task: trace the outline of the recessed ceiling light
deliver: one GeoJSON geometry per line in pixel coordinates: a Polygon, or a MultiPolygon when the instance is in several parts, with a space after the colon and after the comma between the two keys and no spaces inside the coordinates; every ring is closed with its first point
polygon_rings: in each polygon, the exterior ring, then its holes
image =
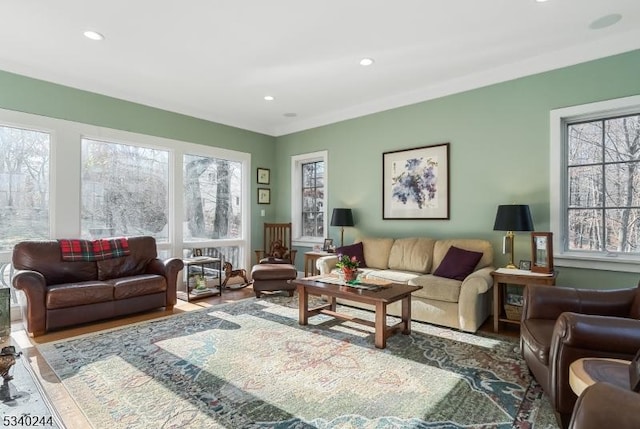
{"type": "Polygon", "coordinates": [[[535,1],[540,3],[548,1],[549,0],[535,0],[535,1]]]}
{"type": "Polygon", "coordinates": [[[89,30],[88,30],[83,33],[85,37],[89,38],[89,39],[98,41],[103,40],[104,40],[104,36],[102,34],[95,31],[89,30]]]}
{"type": "Polygon", "coordinates": [[[297,113],[291,112],[287,112],[289,113],[284,113],[283,116],[286,117],[290,118],[297,117],[297,113]]]}
{"type": "Polygon", "coordinates": [[[373,64],[374,62],[374,60],[370,58],[364,58],[360,60],[360,65],[365,66],[369,66],[373,64]]]}
{"type": "Polygon", "coordinates": [[[267,95],[268,96],[264,96],[264,100],[269,101],[273,101],[275,98],[273,96],[267,95]]]}
{"type": "Polygon", "coordinates": [[[614,25],[622,19],[622,14],[615,14],[610,14],[599,18],[592,22],[589,26],[589,28],[594,30],[599,29],[605,28],[614,25]]]}

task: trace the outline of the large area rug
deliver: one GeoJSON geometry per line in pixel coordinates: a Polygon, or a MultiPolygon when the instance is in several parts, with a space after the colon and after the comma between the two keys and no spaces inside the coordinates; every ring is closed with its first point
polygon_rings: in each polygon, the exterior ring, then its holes
{"type": "MultiPolygon", "coordinates": [[[[531,378],[513,340],[468,334],[413,322],[411,336],[396,335],[388,339],[386,350],[374,348],[372,329],[324,316],[311,317],[309,326],[298,326],[297,297],[272,297],[264,299],[251,299],[59,342],[40,345],[39,349],[92,424],[97,428],[506,428],[557,428],[549,405],[540,388],[531,378]]],[[[373,313],[341,306],[339,310],[373,320],[373,313]]]]}

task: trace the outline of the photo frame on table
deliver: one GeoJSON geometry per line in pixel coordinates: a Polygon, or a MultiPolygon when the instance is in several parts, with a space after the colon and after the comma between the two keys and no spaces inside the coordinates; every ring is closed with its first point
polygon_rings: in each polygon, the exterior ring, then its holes
{"type": "Polygon", "coordinates": [[[333,239],[329,238],[325,238],[322,250],[326,252],[327,252],[332,249],[333,243],[333,239]]]}
{"type": "Polygon", "coordinates": [[[192,256],[195,257],[202,257],[203,255],[203,249],[201,248],[193,248],[192,251],[192,256]]]}
{"type": "Polygon", "coordinates": [[[520,260],[519,265],[519,269],[521,270],[525,270],[530,271],[531,269],[531,261],[529,260],[520,260]]]}
{"type": "Polygon", "coordinates": [[[538,273],[550,274],[554,272],[553,262],[553,246],[552,248],[553,234],[550,232],[532,232],[531,237],[532,255],[531,272],[538,273]]]}
{"type": "Polygon", "coordinates": [[[268,188],[258,188],[257,193],[258,191],[258,204],[270,204],[270,189],[268,188]]]}
{"type": "Polygon", "coordinates": [[[261,167],[257,168],[257,183],[259,184],[263,184],[267,185],[270,184],[270,169],[264,168],[259,168],[261,167]]]}
{"type": "Polygon", "coordinates": [[[449,155],[449,143],[428,146],[387,152],[383,152],[383,219],[450,219],[449,205],[450,196],[449,173],[450,168],[449,155]]]}

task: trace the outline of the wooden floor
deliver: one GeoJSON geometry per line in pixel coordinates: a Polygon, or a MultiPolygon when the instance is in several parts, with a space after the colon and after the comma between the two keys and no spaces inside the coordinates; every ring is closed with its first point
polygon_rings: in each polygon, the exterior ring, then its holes
{"type": "MultiPolygon", "coordinates": [[[[20,322],[12,325],[11,343],[18,346],[23,352],[21,359],[28,359],[45,391],[50,403],[55,409],[65,426],[70,429],[91,426],[66,390],[61,384],[49,366],[39,353],[35,346],[43,343],[65,339],[81,335],[124,326],[135,323],[189,311],[210,307],[218,304],[237,301],[255,296],[250,286],[242,289],[232,290],[225,290],[222,296],[207,297],[189,303],[178,300],[177,304],[172,311],[159,310],[132,316],[49,333],[35,338],[29,338],[20,322]]],[[[493,321],[491,317],[480,329],[481,332],[493,332],[493,321]]],[[[512,328],[499,334],[515,337],[519,336],[519,331],[512,328]]]]}

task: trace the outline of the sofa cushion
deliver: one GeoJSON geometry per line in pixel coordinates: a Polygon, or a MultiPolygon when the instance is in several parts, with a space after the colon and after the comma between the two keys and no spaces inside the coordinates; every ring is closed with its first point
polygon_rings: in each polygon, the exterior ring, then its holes
{"type": "Polygon", "coordinates": [[[364,257],[369,268],[384,269],[388,269],[389,256],[394,240],[393,238],[363,238],[361,241],[363,245],[364,257]]]}
{"type": "Polygon", "coordinates": [[[463,249],[483,253],[482,257],[476,266],[476,270],[490,266],[493,262],[493,246],[488,240],[476,239],[450,239],[446,240],[437,240],[434,245],[433,258],[433,270],[437,269],[451,246],[454,246],[463,249]]]}
{"type": "Polygon", "coordinates": [[[416,277],[410,281],[410,285],[416,285],[424,287],[417,291],[413,292],[413,296],[426,299],[456,303],[459,301],[459,298],[462,282],[457,280],[441,277],[430,274],[427,274],[416,277]]]}
{"type": "Polygon", "coordinates": [[[364,251],[362,242],[358,242],[351,245],[339,247],[334,250],[336,254],[348,255],[350,257],[355,257],[359,262],[359,268],[367,268],[366,261],[364,255],[364,251]]]}
{"type": "Polygon", "coordinates": [[[148,295],[156,293],[161,293],[166,291],[167,285],[166,280],[163,276],[150,274],[113,279],[108,282],[114,286],[114,299],[119,300],[139,296],[148,295]]]}
{"type": "Polygon", "coordinates": [[[402,271],[394,270],[372,270],[368,271],[363,271],[362,277],[366,279],[373,279],[390,281],[390,282],[406,284],[411,280],[419,276],[420,275],[413,272],[402,271]]]}
{"type": "Polygon", "coordinates": [[[156,245],[155,238],[148,236],[141,236],[137,237],[129,237],[128,242],[130,253],[128,256],[103,260],[96,262],[98,269],[98,280],[104,280],[134,276],[144,274],[147,266],[151,261],[157,257],[156,245]]]}
{"type": "Polygon", "coordinates": [[[46,309],[57,309],[84,305],[96,303],[113,301],[114,291],[113,285],[99,281],[88,281],[90,282],[73,283],[54,285],[48,288],[46,299],[46,309]]]}
{"type": "Polygon", "coordinates": [[[431,238],[403,238],[395,240],[391,249],[389,257],[389,268],[395,270],[401,270],[419,273],[427,273],[431,271],[433,256],[433,249],[435,240],[431,238]]]}
{"type": "Polygon", "coordinates": [[[474,271],[477,264],[484,255],[480,252],[469,251],[453,246],[451,246],[440,264],[433,274],[436,276],[459,280],[461,281],[474,271]]]}

